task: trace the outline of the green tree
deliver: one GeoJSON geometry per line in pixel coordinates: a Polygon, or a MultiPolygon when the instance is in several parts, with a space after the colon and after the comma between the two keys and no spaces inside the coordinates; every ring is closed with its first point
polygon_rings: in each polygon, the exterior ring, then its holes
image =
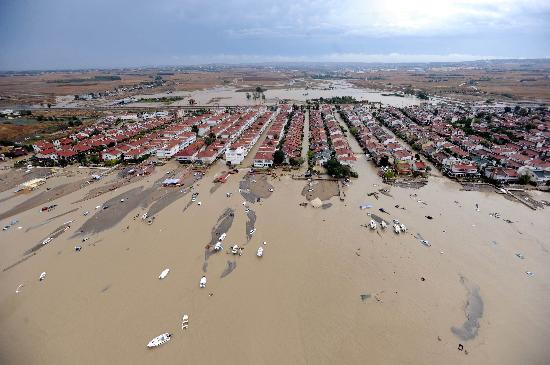
{"type": "Polygon", "coordinates": [[[519,183],[525,185],[530,183],[531,181],[531,177],[530,175],[524,174],[525,175],[521,175],[518,180],[519,183]]]}
{"type": "Polygon", "coordinates": [[[280,150],[276,150],[273,156],[273,160],[275,165],[281,165],[284,161],[285,159],[285,155],[283,151],[279,149],[280,150]]]}
{"type": "Polygon", "coordinates": [[[384,172],[384,178],[389,179],[393,179],[395,176],[395,174],[393,170],[389,169],[384,172]]]}

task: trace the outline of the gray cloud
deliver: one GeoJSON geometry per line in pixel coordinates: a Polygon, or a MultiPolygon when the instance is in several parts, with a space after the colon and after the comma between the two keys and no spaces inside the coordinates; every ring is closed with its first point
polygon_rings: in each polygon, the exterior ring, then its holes
{"type": "Polygon", "coordinates": [[[261,60],[270,61],[295,60],[344,61],[350,59],[384,61],[457,58],[484,57],[547,57],[550,53],[550,2],[543,0],[383,0],[338,0],[298,1],[236,0],[228,2],[204,0],[168,0],[146,1],[142,0],[96,1],[72,0],[0,0],[0,69],[88,67],[98,67],[215,62],[226,60],[261,60]]]}

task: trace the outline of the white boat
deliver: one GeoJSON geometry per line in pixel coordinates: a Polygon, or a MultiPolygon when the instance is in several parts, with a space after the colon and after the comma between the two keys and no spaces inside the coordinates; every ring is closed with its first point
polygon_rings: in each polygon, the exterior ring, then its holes
{"type": "Polygon", "coordinates": [[[164,279],[168,274],[170,270],[171,269],[167,268],[161,272],[159,276],[159,279],[164,279]]]}
{"type": "Polygon", "coordinates": [[[201,288],[205,288],[207,281],[206,277],[204,276],[200,279],[199,286],[201,288]]]}
{"type": "Polygon", "coordinates": [[[249,231],[250,236],[251,235],[254,234],[256,232],[256,228],[252,229],[249,231]]]}
{"type": "Polygon", "coordinates": [[[52,237],[48,237],[42,241],[42,245],[45,245],[52,241],[53,239],[52,237]]]}
{"type": "Polygon", "coordinates": [[[147,345],[148,348],[152,348],[157,347],[171,340],[171,334],[167,333],[164,333],[152,339],[147,345]]]}
{"type": "Polygon", "coordinates": [[[47,275],[46,272],[42,272],[39,277],[39,280],[42,281],[45,279],[47,275]]]}
{"type": "Polygon", "coordinates": [[[236,255],[237,254],[239,253],[239,247],[238,245],[234,245],[231,250],[232,254],[236,255]]]}
{"type": "Polygon", "coordinates": [[[398,224],[399,224],[399,220],[397,219],[393,219],[393,223],[398,224]]]}
{"type": "Polygon", "coordinates": [[[197,201],[197,205],[200,205],[198,206],[202,205],[202,203],[200,200],[198,203],[197,201]]]}
{"type": "Polygon", "coordinates": [[[181,327],[182,331],[184,329],[187,329],[189,324],[189,318],[187,314],[186,314],[184,315],[183,315],[181,327]]]}
{"type": "Polygon", "coordinates": [[[377,223],[373,220],[371,220],[369,224],[369,227],[374,230],[377,228],[377,223]]]}
{"type": "Polygon", "coordinates": [[[404,224],[400,224],[400,228],[402,232],[406,232],[407,230],[406,226],[404,224]]]}
{"type": "Polygon", "coordinates": [[[398,224],[394,224],[394,230],[396,234],[399,234],[401,231],[400,226],[398,224]]]}
{"type": "Polygon", "coordinates": [[[217,242],[214,246],[214,250],[217,251],[221,251],[223,248],[223,246],[220,240],[219,242],[217,242]]]}
{"type": "Polygon", "coordinates": [[[225,239],[226,235],[226,233],[224,233],[220,235],[219,240],[219,241],[223,241],[225,239]]]}
{"type": "Polygon", "coordinates": [[[383,229],[387,228],[387,224],[386,222],[382,220],[380,226],[381,224],[381,228],[383,229]]]}
{"type": "Polygon", "coordinates": [[[257,251],[257,255],[258,257],[262,257],[263,255],[263,247],[259,247],[257,251]]]}

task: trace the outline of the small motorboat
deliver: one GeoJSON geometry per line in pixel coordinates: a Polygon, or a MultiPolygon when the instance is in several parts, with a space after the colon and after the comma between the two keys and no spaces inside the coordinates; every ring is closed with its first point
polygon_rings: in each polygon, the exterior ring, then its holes
{"type": "Polygon", "coordinates": [[[257,257],[262,257],[263,255],[263,249],[264,251],[263,247],[259,247],[257,251],[257,257]]]}
{"type": "Polygon", "coordinates": [[[217,251],[221,251],[223,248],[223,246],[220,240],[219,242],[217,242],[214,246],[214,250],[217,251]]]}
{"type": "Polygon", "coordinates": [[[219,240],[219,241],[223,241],[225,239],[226,235],[226,233],[224,233],[220,235],[219,240]]]}
{"type": "Polygon", "coordinates": [[[198,204],[197,205],[201,206],[202,204],[202,202],[200,201],[196,203],[198,204]]]}
{"type": "Polygon", "coordinates": [[[371,220],[369,224],[369,227],[373,230],[375,230],[377,227],[377,223],[373,220],[371,220]]]}
{"type": "Polygon", "coordinates": [[[394,224],[394,227],[393,225],[395,233],[398,234],[401,232],[400,226],[398,224],[394,224]]]}
{"type": "Polygon", "coordinates": [[[429,241],[425,240],[420,240],[421,244],[422,244],[427,247],[431,247],[431,243],[429,241]]]}
{"type": "Polygon", "coordinates": [[[42,241],[42,245],[45,245],[52,241],[53,239],[52,237],[48,237],[42,241]]]}
{"type": "Polygon", "coordinates": [[[46,276],[47,276],[46,272],[42,272],[39,277],[39,281],[41,281],[45,280],[46,276]]]}
{"type": "Polygon", "coordinates": [[[252,235],[256,232],[256,228],[254,228],[250,230],[249,233],[251,235],[252,235]]]}
{"type": "Polygon", "coordinates": [[[148,348],[152,348],[157,347],[171,340],[171,334],[167,333],[164,333],[152,339],[147,345],[148,348]]]}
{"type": "Polygon", "coordinates": [[[159,279],[164,279],[168,274],[170,270],[171,269],[167,268],[161,272],[159,276],[159,279]]]}
{"type": "Polygon", "coordinates": [[[407,227],[403,224],[400,224],[400,228],[402,232],[406,232],[407,231],[407,227]]]}
{"type": "Polygon", "coordinates": [[[199,286],[201,288],[205,288],[206,286],[207,280],[205,276],[204,276],[200,279],[199,286]]]}
{"type": "Polygon", "coordinates": [[[236,255],[237,254],[239,253],[240,249],[238,245],[233,245],[235,246],[232,246],[231,250],[232,254],[236,255]]]}
{"type": "Polygon", "coordinates": [[[380,224],[382,229],[386,229],[387,228],[387,224],[386,222],[382,220],[380,224]]]}
{"type": "Polygon", "coordinates": [[[396,224],[400,224],[398,219],[393,219],[393,223],[396,224]]]}

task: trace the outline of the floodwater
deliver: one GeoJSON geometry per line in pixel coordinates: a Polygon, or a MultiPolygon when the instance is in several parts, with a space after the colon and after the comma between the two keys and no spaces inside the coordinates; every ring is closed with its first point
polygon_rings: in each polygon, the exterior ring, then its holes
{"type": "MultiPolygon", "coordinates": [[[[408,96],[400,97],[392,95],[388,95],[384,92],[356,87],[345,81],[339,80],[335,80],[321,83],[314,87],[306,89],[304,88],[280,87],[269,89],[269,87],[265,93],[266,100],[261,100],[247,99],[246,92],[239,92],[237,88],[231,87],[218,87],[209,89],[193,91],[176,91],[169,93],[162,93],[138,95],[137,98],[155,98],[175,96],[180,96],[185,98],[170,104],[172,106],[188,106],[190,98],[194,99],[197,105],[209,105],[213,106],[270,104],[276,104],[283,100],[289,100],[292,102],[304,102],[312,99],[351,96],[360,101],[380,102],[384,104],[400,107],[420,104],[421,100],[413,96],[408,96]]],[[[154,103],[147,103],[147,105],[154,105],[154,103]]]]}
{"type": "MultiPolygon", "coordinates": [[[[18,263],[0,274],[0,364],[165,364],[182,363],[205,364],[365,364],[365,359],[374,364],[549,364],[550,354],[550,270],[549,261],[550,209],[533,210],[492,193],[461,191],[459,185],[439,177],[430,177],[429,184],[416,190],[391,186],[391,196],[380,194],[378,201],[366,194],[388,186],[382,183],[371,163],[360,154],[354,168],[360,174],[345,191],[345,201],[330,197],[331,209],[302,208],[304,180],[293,180],[289,174],[265,177],[275,192],[258,203],[247,203],[255,212],[254,234],[240,257],[225,252],[232,243],[242,246],[247,242],[247,213],[238,189],[245,169],[228,180],[222,188],[210,194],[212,178],[227,167],[221,161],[211,168],[195,190],[203,203],[188,206],[188,199],[176,199],[157,213],[153,225],[132,217],[147,211],[139,205],[126,212],[132,201],[120,202],[120,198],[148,188],[142,180],[74,205],[92,189],[88,186],[53,201],[62,213],[78,206],[77,211],[26,232],[25,228],[59,214],[31,209],[16,215],[22,228],[0,232],[0,268],[18,263]],[[75,239],[70,238],[87,219],[81,214],[109,201],[113,204],[101,213],[123,217],[111,227],[95,231],[89,242],[102,242],[96,245],[85,245],[79,253],[74,251],[75,239]],[[382,206],[391,214],[382,216],[385,220],[398,219],[410,229],[404,234],[363,228],[382,206]],[[23,253],[71,218],[77,220],[68,231],[23,261],[23,253]],[[227,233],[224,251],[210,255],[205,266],[205,245],[216,241],[221,233],[227,233]],[[165,331],[173,334],[171,341],[153,350],[145,348],[148,341],[165,331]],[[189,329],[181,331],[181,316],[188,313],[191,319],[189,329]],[[414,236],[417,231],[431,242],[431,247],[422,246],[414,236]],[[512,224],[488,215],[495,211],[512,220],[512,224]],[[158,273],[169,266],[171,272],[165,280],[158,280],[158,273]],[[199,279],[206,274],[208,281],[206,289],[199,289],[199,279]],[[256,257],[256,248],[264,247],[263,258],[256,257]],[[369,209],[358,209],[366,201],[374,205],[369,209]],[[37,279],[42,271],[48,272],[44,282],[37,279]],[[119,208],[125,215],[108,212],[119,208]],[[522,252],[525,259],[517,259],[516,252],[522,252]],[[461,343],[465,351],[456,350],[461,343]]],[[[158,179],[177,166],[171,161],[154,172],[148,180],[158,179]]],[[[8,211],[16,202],[8,201],[0,212],[8,211]]]]}

